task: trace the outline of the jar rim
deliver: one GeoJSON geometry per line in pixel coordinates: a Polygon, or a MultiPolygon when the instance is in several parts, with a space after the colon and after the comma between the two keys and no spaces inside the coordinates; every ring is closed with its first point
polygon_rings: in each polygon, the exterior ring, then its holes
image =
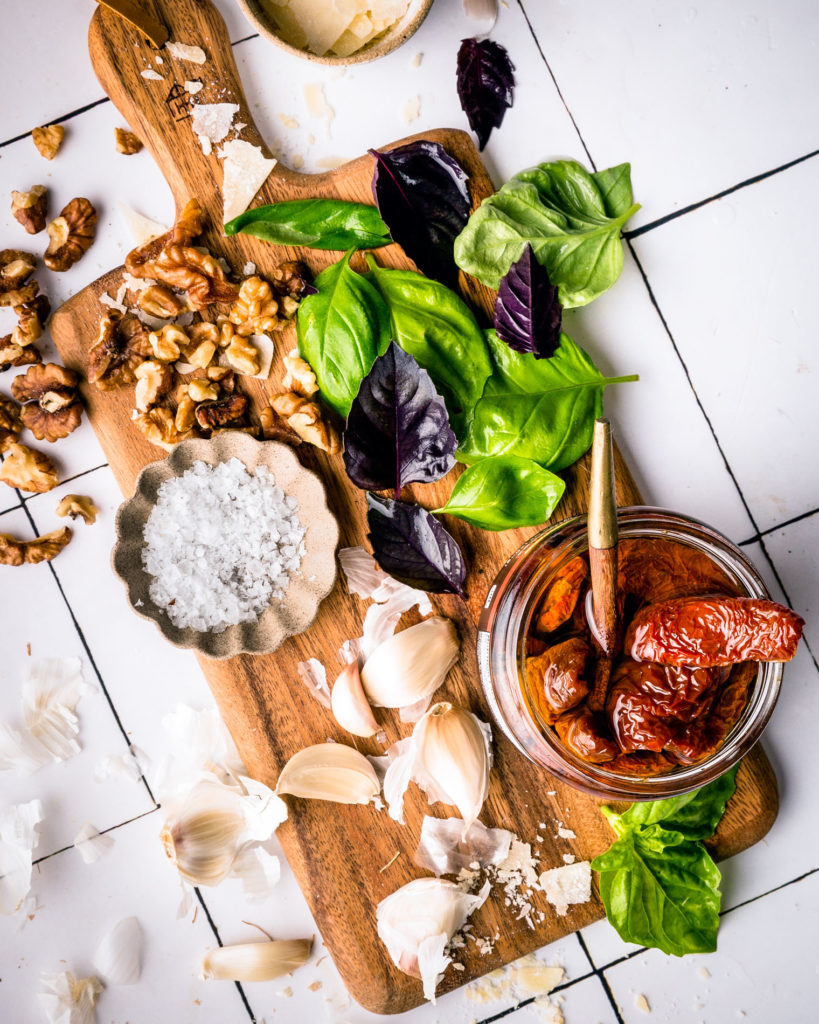
{"type": "MultiPolygon", "coordinates": [[[[742,714],[715,752],[694,765],[681,765],[659,776],[624,775],[582,760],[567,749],[553,732],[538,722],[523,694],[521,700],[497,691],[499,667],[508,678],[512,661],[515,667],[514,678],[505,680],[523,691],[523,678],[518,675],[523,643],[536,599],[542,593],[544,581],[570,558],[587,549],[586,514],[559,521],[534,536],[512,555],[491,585],[479,626],[479,662],[483,687],[496,722],[526,756],[578,788],[609,799],[648,800],[682,794],[713,781],[740,760],[758,740],[773,711],[780,689],[783,670],[782,663],[760,663],[742,714]],[[548,545],[553,547],[553,558],[544,561],[541,554],[548,545]],[[527,728],[521,726],[519,715],[529,719],[527,728]],[[506,718],[513,717],[519,728],[515,729],[506,718]],[[482,634],[489,634],[481,645],[482,634]]],[[[700,549],[720,566],[746,597],[770,599],[769,591],[757,569],[734,543],[708,524],[684,514],[652,506],[630,506],[618,508],[619,537],[662,537],[700,549]]]]}

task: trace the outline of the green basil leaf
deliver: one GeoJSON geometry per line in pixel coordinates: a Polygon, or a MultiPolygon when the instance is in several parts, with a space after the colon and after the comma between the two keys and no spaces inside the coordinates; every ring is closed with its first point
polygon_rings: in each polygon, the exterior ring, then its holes
{"type": "Polygon", "coordinates": [[[565,482],[531,460],[508,455],[483,460],[466,470],[458,479],[445,506],[434,511],[456,516],[484,530],[500,530],[546,523],[565,491],[565,482]]]}
{"type": "Polygon", "coordinates": [[[668,954],[680,956],[690,953],[715,951],[721,895],[719,891],[720,871],[701,843],[687,840],[679,833],[653,824],[626,831],[607,852],[592,861],[592,868],[600,873],[599,888],[609,921],[624,940],[659,949],[668,954]]]}
{"type": "Polygon", "coordinates": [[[626,201],[631,199],[630,168],[628,164],[591,174],[573,160],[542,164],[516,175],[495,194],[484,200],[454,243],[455,263],[490,287],[496,288],[513,263],[518,260],[529,243],[538,261],[545,266],[553,284],[557,286],[561,304],[567,308],[585,305],[613,285],[623,267],[623,249],[619,231],[640,206],[626,201]]]}
{"type": "Polygon", "coordinates": [[[376,357],[386,351],[390,342],[390,328],[389,313],[380,294],[366,278],[354,272],[350,266],[351,250],[341,260],[322,271],[315,280],[317,294],[306,297],[299,305],[297,317],[297,333],[299,352],[308,362],[316,375],[322,398],[343,417],[347,416],[362,379],[367,375],[376,357]]]}
{"type": "Polygon", "coordinates": [[[682,796],[663,800],[634,803],[627,811],[617,817],[620,825],[612,824],[619,833],[623,825],[628,828],[659,823],[666,829],[678,832],[690,840],[701,840],[711,837],[724,813],[728,801],[735,791],[735,781],[738,765],[704,787],[682,796]]]}
{"type": "Polygon", "coordinates": [[[242,232],[276,244],[307,247],[324,250],[341,250],[375,248],[392,243],[388,229],[374,206],[335,199],[306,199],[281,202],[248,210],[225,225],[226,236],[242,232]]]}
{"type": "Polygon", "coordinates": [[[371,272],[368,276],[380,293],[389,310],[391,335],[398,345],[413,356],[422,368],[428,372],[445,401],[453,429],[458,437],[463,436],[470,412],[480,397],[492,369],[484,335],[468,306],[451,289],[414,271],[394,270],[379,267],[372,258],[368,257],[371,272]]]}
{"type": "Polygon", "coordinates": [[[537,360],[530,354],[517,353],[499,340],[494,331],[488,331],[487,338],[496,370],[487,381],[481,398],[475,407],[468,431],[456,455],[460,460],[470,465],[484,458],[503,455],[515,455],[535,461],[545,468],[556,471],[571,465],[588,450],[592,439],[594,420],[602,414],[602,397],[604,389],[610,383],[637,380],[636,376],[606,378],[596,368],[587,354],[563,333],[555,355],[548,359],[537,360]]]}

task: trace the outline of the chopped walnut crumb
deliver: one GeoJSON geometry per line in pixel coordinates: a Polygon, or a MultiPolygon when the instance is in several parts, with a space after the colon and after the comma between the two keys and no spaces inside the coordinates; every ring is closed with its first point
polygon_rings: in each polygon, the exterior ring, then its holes
{"type": "Polygon", "coordinates": [[[149,333],[148,338],[153,356],[156,360],[165,363],[173,363],[180,358],[181,350],[180,345],[187,345],[188,338],[183,329],[173,324],[163,326],[159,331],[149,333]]]}
{"type": "Polygon", "coordinates": [[[187,392],[179,398],[174,422],[176,431],[182,434],[193,430],[196,423],[195,416],[196,402],[187,392]]]}
{"type": "Polygon", "coordinates": [[[13,311],[18,318],[18,322],[11,336],[12,343],[22,346],[30,345],[41,336],[51,311],[51,307],[47,296],[41,294],[28,301],[13,307],[13,311]]]}
{"type": "Polygon", "coordinates": [[[63,209],[59,217],[49,223],[46,230],[49,236],[49,244],[44,257],[44,263],[50,270],[61,272],[66,271],[79,260],[92,244],[96,233],[97,216],[95,208],[85,197],[75,197],[63,209]]]}
{"type": "Polygon", "coordinates": [[[48,160],[52,160],[56,155],[63,141],[65,133],[65,128],[61,125],[49,125],[35,128],[32,132],[32,138],[35,145],[40,154],[48,160]]]}
{"type": "Polygon", "coordinates": [[[115,129],[115,142],[117,151],[124,155],[132,155],[141,151],[143,147],[141,140],[132,132],[128,130],[117,127],[115,129]]]}
{"type": "Polygon", "coordinates": [[[78,378],[75,372],[53,363],[32,366],[25,374],[16,377],[11,386],[13,397],[24,404],[20,413],[23,423],[37,439],[52,442],[69,435],[81,424],[82,406],[77,388],[78,378]]]}
{"type": "Polygon", "coordinates": [[[302,439],[331,454],[335,454],[341,451],[341,442],[338,433],[332,425],[323,419],[318,404],[294,392],[270,396],[270,405],[302,439]]]}
{"type": "Polygon", "coordinates": [[[66,526],[29,541],[21,541],[7,534],[0,534],[0,564],[12,566],[18,566],[26,563],[31,564],[52,560],[70,541],[72,537],[72,531],[66,526]]]}
{"type": "Polygon", "coordinates": [[[36,234],[45,229],[47,205],[47,188],[42,185],[35,185],[28,192],[12,191],[11,196],[12,200],[11,209],[13,216],[24,228],[30,234],[36,234]]]}
{"type": "Polygon", "coordinates": [[[32,493],[41,493],[51,490],[58,482],[58,473],[50,459],[45,455],[16,442],[10,442],[7,447],[5,458],[0,468],[0,480],[12,487],[32,493]]]}
{"type": "Polygon", "coordinates": [[[62,498],[57,507],[56,514],[61,517],[69,516],[73,519],[81,517],[87,525],[93,525],[96,521],[98,510],[89,497],[70,493],[62,498]]]}

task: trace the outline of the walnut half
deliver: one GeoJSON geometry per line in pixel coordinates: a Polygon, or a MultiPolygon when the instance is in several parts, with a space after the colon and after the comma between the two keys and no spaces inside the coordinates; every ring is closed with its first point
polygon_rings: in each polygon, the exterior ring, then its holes
{"type": "Polygon", "coordinates": [[[0,468],[0,480],[11,486],[27,492],[41,493],[51,490],[58,482],[58,473],[50,459],[43,454],[16,442],[12,442],[8,445],[5,458],[0,468]]]}
{"type": "Polygon", "coordinates": [[[37,439],[52,442],[69,435],[81,424],[82,406],[77,388],[78,381],[77,374],[73,371],[53,363],[32,366],[25,374],[16,377],[11,386],[12,393],[15,399],[24,404],[21,413],[23,423],[37,439]]]}
{"type": "Polygon", "coordinates": [[[146,328],[137,317],[129,314],[122,316],[118,311],[112,310],[100,320],[98,338],[88,351],[88,381],[101,390],[109,390],[135,383],[135,369],[146,359],[151,358],[152,352],[146,328]]]}
{"type": "Polygon", "coordinates": [[[44,263],[50,270],[61,272],[66,271],[79,260],[91,245],[94,240],[97,222],[97,212],[87,198],[75,197],[64,207],[59,216],[48,224],[49,245],[44,256],[44,263]]]}
{"type": "Polygon", "coordinates": [[[45,229],[47,204],[47,188],[42,185],[36,185],[26,192],[12,191],[11,195],[12,201],[11,210],[13,215],[29,234],[36,234],[45,229]]]}
{"type": "Polygon", "coordinates": [[[87,525],[93,525],[96,521],[98,510],[89,497],[75,494],[70,494],[64,496],[58,504],[56,514],[61,517],[69,516],[73,519],[81,517],[87,525]]]}
{"type": "Polygon", "coordinates": [[[341,451],[341,440],[333,425],[323,419],[318,403],[293,392],[282,394],[270,396],[270,405],[288,425],[305,441],[331,454],[336,454],[341,451]]]}
{"type": "Polygon", "coordinates": [[[34,564],[44,561],[50,561],[72,540],[72,530],[66,526],[29,541],[21,541],[7,534],[0,534],[0,564],[15,566],[26,564],[34,564]]]}

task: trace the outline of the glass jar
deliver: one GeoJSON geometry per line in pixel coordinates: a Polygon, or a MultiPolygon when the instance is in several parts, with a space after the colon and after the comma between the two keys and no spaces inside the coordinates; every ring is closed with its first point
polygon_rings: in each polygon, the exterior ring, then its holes
{"type": "MultiPolygon", "coordinates": [[[[684,793],[716,779],[744,756],[757,741],[771,715],[779,693],[783,671],[782,663],[760,663],[742,714],[717,750],[695,765],[680,765],[661,775],[645,777],[615,773],[602,764],[587,763],[565,747],[552,729],[542,727],[530,705],[524,685],[524,644],[538,600],[553,577],[570,559],[588,551],[586,516],[577,516],[545,529],[522,546],[505,564],[492,583],[479,621],[478,658],[481,681],[495,723],[527,758],[571,785],[596,796],[614,800],[656,800],[684,793]]],[[[637,506],[618,509],[619,538],[665,539],[685,544],[707,555],[726,574],[742,596],[769,600],[768,589],[757,570],[734,544],[714,529],[692,518],[663,509],[637,506]]]]}

